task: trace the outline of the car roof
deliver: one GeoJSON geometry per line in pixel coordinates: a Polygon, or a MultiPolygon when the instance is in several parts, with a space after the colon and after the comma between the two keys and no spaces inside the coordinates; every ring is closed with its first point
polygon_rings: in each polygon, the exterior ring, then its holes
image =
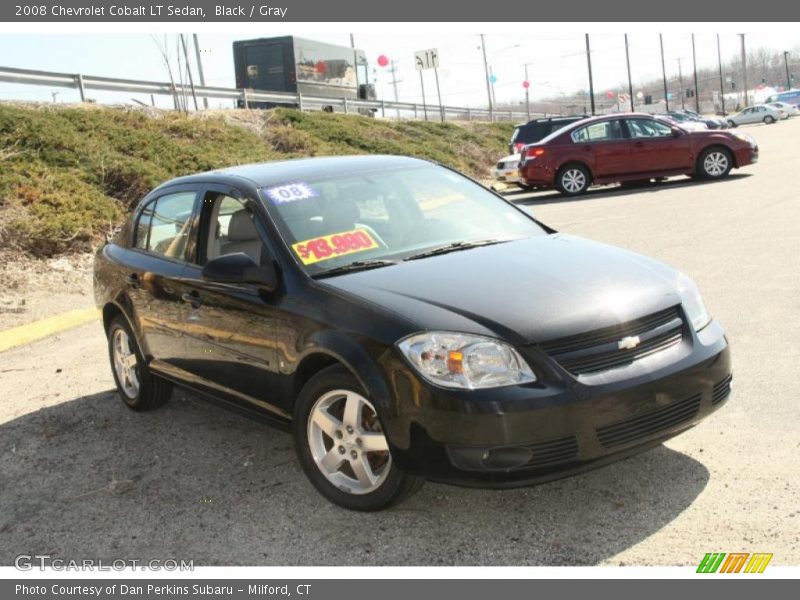
{"type": "Polygon", "coordinates": [[[351,156],[315,157],[273,161],[241,165],[218,169],[176,178],[166,182],[158,188],[183,184],[245,181],[255,187],[259,188],[282,183],[315,179],[322,177],[351,173],[356,174],[435,164],[430,161],[404,156],[382,155],[355,155],[351,156]]]}

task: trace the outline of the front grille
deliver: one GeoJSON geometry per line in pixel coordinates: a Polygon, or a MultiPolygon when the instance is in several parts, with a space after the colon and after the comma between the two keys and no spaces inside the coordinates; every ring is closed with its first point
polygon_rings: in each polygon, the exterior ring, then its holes
{"type": "Polygon", "coordinates": [[[497,169],[502,170],[504,169],[505,162],[498,162],[497,165],[497,169]]]}
{"type": "Polygon", "coordinates": [[[543,467],[559,463],[572,461],[576,459],[578,451],[578,443],[576,437],[573,435],[557,439],[526,445],[532,454],[531,459],[523,466],[527,467],[543,467]]]}
{"type": "Polygon", "coordinates": [[[712,404],[714,405],[719,403],[727,397],[731,393],[732,375],[728,375],[728,376],[716,384],[714,386],[712,392],[712,404]]]}
{"type": "Polygon", "coordinates": [[[698,393],[684,400],[679,401],[667,406],[597,429],[597,435],[600,442],[605,448],[612,448],[640,440],[655,435],[662,431],[691,420],[698,413],[702,395],[698,393]]]}
{"type": "Polygon", "coordinates": [[[566,337],[541,344],[541,348],[565,369],[576,375],[598,372],[624,366],[644,357],[661,351],[680,343],[683,337],[684,323],[677,306],[619,325],[596,330],[588,333],[566,337]],[[620,348],[619,343],[627,337],[639,337],[639,343],[633,348],[620,348]]]}

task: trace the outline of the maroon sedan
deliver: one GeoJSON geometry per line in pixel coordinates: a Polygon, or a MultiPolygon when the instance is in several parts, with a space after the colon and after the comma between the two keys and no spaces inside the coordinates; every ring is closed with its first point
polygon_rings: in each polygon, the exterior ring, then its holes
{"type": "Polygon", "coordinates": [[[705,130],[691,131],[644,114],[629,113],[588,118],[560,129],[539,142],[524,147],[520,164],[520,175],[527,185],[541,187],[556,187],[565,195],[577,195],[586,191],[590,185],[635,181],[678,175],[717,179],[727,176],[731,169],[754,163],[758,158],[758,146],[751,135],[734,130],[705,130]]]}

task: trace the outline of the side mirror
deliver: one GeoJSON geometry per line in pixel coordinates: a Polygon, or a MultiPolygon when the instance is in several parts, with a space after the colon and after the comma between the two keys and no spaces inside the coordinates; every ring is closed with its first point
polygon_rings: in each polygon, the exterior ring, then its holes
{"type": "Polygon", "coordinates": [[[270,260],[267,264],[259,266],[245,253],[239,252],[220,256],[208,261],[202,269],[202,277],[207,280],[222,283],[242,284],[247,283],[259,285],[271,291],[277,288],[278,282],[278,276],[274,265],[270,260]]]}
{"type": "Polygon", "coordinates": [[[672,129],[672,136],[676,138],[682,136],[684,132],[681,129],[674,127],[672,129]]]}

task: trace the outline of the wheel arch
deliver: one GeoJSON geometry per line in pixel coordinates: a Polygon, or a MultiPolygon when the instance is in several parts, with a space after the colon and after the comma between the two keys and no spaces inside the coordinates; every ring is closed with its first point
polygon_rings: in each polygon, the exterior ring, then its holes
{"type": "Polygon", "coordinates": [[[576,165],[586,169],[589,176],[590,182],[594,180],[594,175],[593,170],[589,163],[585,160],[580,158],[570,157],[562,162],[557,168],[555,172],[556,174],[556,179],[558,178],[563,170],[570,166],[576,165]]]}
{"type": "Polygon", "coordinates": [[[376,359],[371,356],[357,339],[342,332],[328,330],[316,333],[310,341],[308,349],[297,362],[292,378],[290,403],[293,408],[300,390],[314,375],[333,365],[340,365],[346,369],[354,376],[384,417],[391,418],[392,412],[391,393],[376,359]]]}

